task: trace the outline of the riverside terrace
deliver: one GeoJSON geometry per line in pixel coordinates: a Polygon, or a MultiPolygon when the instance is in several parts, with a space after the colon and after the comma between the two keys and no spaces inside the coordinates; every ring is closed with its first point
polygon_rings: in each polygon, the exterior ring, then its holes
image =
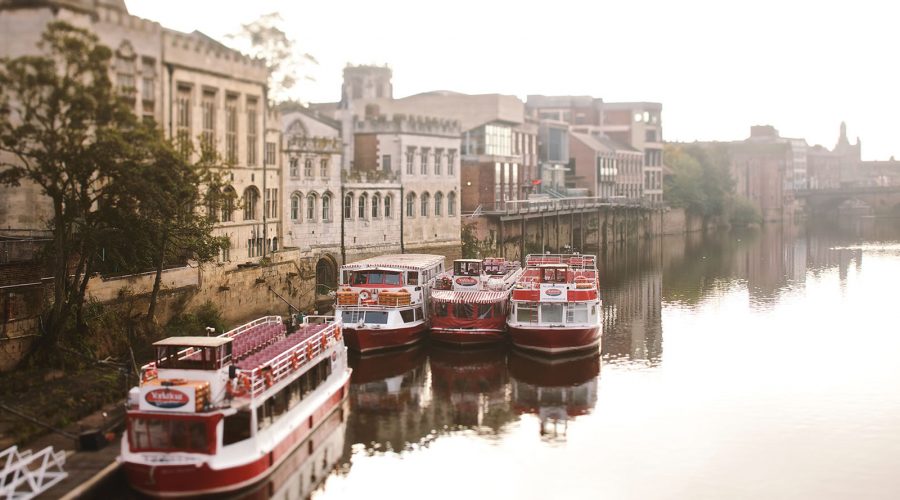
{"type": "Polygon", "coordinates": [[[621,198],[579,197],[553,198],[544,198],[498,202],[489,208],[480,207],[473,212],[462,215],[474,221],[477,238],[481,241],[501,242],[498,256],[515,260],[523,258],[528,253],[551,251],[561,251],[565,247],[582,250],[587,247],[599,248],[611,241],[620,241],[631,237],[662,234],[663,218],[663,205],[642,200],[621,198]],[[526,244],[531,248],[526,253],[526,244]]]}

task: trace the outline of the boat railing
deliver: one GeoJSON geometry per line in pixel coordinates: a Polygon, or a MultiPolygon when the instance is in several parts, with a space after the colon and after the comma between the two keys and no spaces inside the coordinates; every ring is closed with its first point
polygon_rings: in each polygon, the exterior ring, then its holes
{"type": "MultiPolygon", "coordinates": [[[[296,371],[300,370],[312,362],[330,346],[341,341],[341,323],[336,321],[327,323],[325,327],[279,355],[261,365],[248,371],[250,384],[249,395],[251,399],[261,396],[266,390],[292,375],[296,371]]],[[[248,373],[244,371],[243,376],[248,373]]]]}
{"type": "Polygon", "coordinates": [[[577,270],[596,269],[596,256],[589,254],[534,254],[526,256],[525,267],[531,267],[544,265],[563,264],[577,270]]]}
{"type": "Polygon", "coordinates": [[[52,447],[47,447],[33,454],[30,450],[20,451],[15,445],[0,452],[0,498],[23,500],[28,500],[36,497],[67,477],[64,468],[67,453],[63,450],[55,452],[52,447]]]}

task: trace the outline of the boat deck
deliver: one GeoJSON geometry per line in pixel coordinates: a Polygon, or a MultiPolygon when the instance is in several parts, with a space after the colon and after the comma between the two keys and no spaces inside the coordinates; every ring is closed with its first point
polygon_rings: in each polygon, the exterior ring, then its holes
{"type": "Polygon", "coordinates": [[[264,324],[250,330],[235,338],[235,345],[233,353],[235,360],[235,365],[242,370],[249,370],[266,364],[284,352],[298,345],[310,337],[326,328],[327,324],[307,324],[303,325],[290,335],[285,335],[285,329],[283,325],[264,324]]]}

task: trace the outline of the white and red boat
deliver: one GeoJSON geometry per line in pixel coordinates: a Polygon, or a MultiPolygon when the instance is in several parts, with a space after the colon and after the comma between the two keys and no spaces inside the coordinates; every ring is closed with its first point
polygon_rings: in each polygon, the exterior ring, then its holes
{"type": "Polygon", "coordinates": [[[351,371],[347,362],[347,350],[341,339],[340,322],[314,324],[307,321],[288,336],[280,317],[270,315],[215,337],[172,337],[156,342],[157,359],[143,367],[141,384],[129,392],[126,432],[122,439],[120,460],[132,487],[145,494],[157,497],[220,494],[248,487],[264,479],[290,457],[293,451],[339,407],[347,396],[351,371]]]}
{"type": "Polygon", "coordinates": [[[371,258],[344,265],[341,269],[341,283],[336,294],[335,316],[342,319],[346,344],[351,349],[361,353],[410,345],[420,341],[429,327],[430,314],[428,304],[435,277],[444,270],[444,257],[439,255],[417,254],[395,254],[371,258]]]}
{"type": "Polygon", "coordinates": [[[460,259],[454,261],[452,274],[447,273],[438,276],[431,296],[432,314],[430,337],[438,341],[459,345],[475,345],[505,341],[506,319],[508,311],[510,291],[524,271],[518,263],[499,258],[486,258],[482,259],[460,259]]]}
{"type": "Polygon", "coordinates": [[[512,290],[511,299],[512,308],[507,322],[509,334],[514,345],[521,348],[551,354],[598,349],[601,341],[601,317],[596,258],[592,255],[570,254],[538,254],[526,256],[525,270],[512,290]]]}

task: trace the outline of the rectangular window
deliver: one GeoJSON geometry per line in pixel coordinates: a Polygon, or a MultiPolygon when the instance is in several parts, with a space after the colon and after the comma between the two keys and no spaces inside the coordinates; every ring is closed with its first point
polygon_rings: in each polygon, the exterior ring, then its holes
{"type": "Polygon", "coordinates": [[[238,105],[238,98],[234,95],[229,95],[226,99],[225,111],[226,131],[226,162],[231,165],[237,164],[238,159],[238,139],[237,135],[238,105]]]}
{"type": "Polygon", "coordinates": [[[574,323],[583,324],[588,322],[588,308],[587,304],[580,304],[575,303],[567,305],[567,314],[566,323],[574,323]]]}
{"type": "Polygon", "coordinates": [[[455,303],[454,306],[454,314],[456,318],[463,319],[473,319],[474,310],[476,306],[474,304],[460,303],[455,303]]]}
{"type": "Polygon", "coordinates": [[[443,151],[442,149],[435,149],[434,154],[434,175],[441,175],[442,171],[442,167],[443,151]]]}
{"type": "Polygon", "coordinates": [[[563,321],[563,304],[541,304],[540,309],[542,323],[552,323],[561,324],[563,321]]]}
{"type": "Polygon", "coordinates": [[[414,314],[412,310],[406,309],[408,310],[402,310],[400,311],[401,317],[405,323],[412,323],[414,320],[414,314]]]}
{"type": "Polygon", "coordinates": [[[448,167],[447,169],[448,175],[455,175],[455,164],[456,150],[452,149],[448,153],[448,167]]]}
{"type": "Polygon", "coordinates": [[[298,177],[299,175],[299,160],[296,158],[290,158],[289,162],[290,174],[291,177],[298,177]]]}
{"type": "Polygon", "coordinates": [[[205,155],[212,155],[215,151],[215,121],[216,95],[215,91],[207,90],[203,91],[201,106],[202,110],[202,130],[201,153],[205,155]]]}
{"type": "Polygon", "coordinates": [[[191,100],[192,90],[189,86],[179,86],[177,91],[176,106],[176,134],[179,148],[183,156],[187,157],[190,152],[192,145],[191,116],[192,112],[192,104],[191,100]]]}
{"type": "Polygon", "coordinates": [[[428,175],[428,156],[429,150],[426,148],[422,148],[421,150],[420,171],[421,175],[428,175]]]}
{"type": "Polygon", "coordinates": [[[516,310],[516,321],[520,323],[532,323],[537,322],[537,304],[531,303],[529,304],[521,304],[517,305],[516,310]]]}
{"type": "Polygon", "coordinates": [[[258,113],[257,108],[257,99],[248,97],[246,114],[247,122],[247,166],[256,166],[257,162],[258,148],[258,137],[257,132],[258,128],[257,117],[258,113]]]}
{"type": "Polygon", "coordinates": [[[312,159],[306,158],[304,161],[304,177],[309,178],[311,178],[313,175],[312,171],[313,163],[312,159]]]}
{"type": "Polygon", "coordinates": [[[422,320],[424,319],[423,310],[421,307],[417,307],[416,309],[415,307],[415,318],[417,321],[422,320]]]}
{"type": "Polygon", "coordinates": [[[278,188],[272,188],[270,189],[266,189],[266,199],[264,205],[265,205],[266,213],[267,218],[277,218],[277,198],[278,188]]]}
{"type": "Polygon", "coordinates": [[[382,155],[382,170],[385,172],[390,172],[392,168],[391,165],[391,156],[389,155],[382,155]]]}
{"type": "Polygon", "coordinates": [[[266,165],[275,165],[276,161],[277,145],[273,142],[265,142],[265,151],[264,160],[266,165]]]}
{"type": "Polygon", "coordinates": [[[321,159],[320,162],[320,176],[324,179],[329,177],[329,163],[328,159],[321,159]]]}
{"type": "Polygon", "coordinates": [[[409,148],[406,154],[406,173],[412,175],[414,172],[414,167],[413,167],[415,152],[415,148],[409,148]]]}
{"type": "Polygon", "coordinates": [[[224,417],[223,428],[223,445],[227,445],[236,443],[242,441],[251,437],[251,413],[247,410],[240,410],[236,414],[224,417]]]}
{"type": "Polygon", "coordinates": [[[120,95],[133,97],[136,90],[135,79],[135,71],[136,71],[134,58],[127,59],[119,57],[116,61],[116,79],[118,90],[120,95]]]}
{"type": "Polygon", "coordinates": [[[365,314],[365,322],[371,324],[387,324],[388,318],[388,312],[384,311],[366,311],[365,314]]]}
{"type": "Polygon", "coordinates": [[[145,110],[147,103],[153,103],[156,99],[155,80],[156,76],[155,65],[155,60],[150,58],[143,58],[141,75],[142,79],[142,99],[145,104],[145,110]]]}

